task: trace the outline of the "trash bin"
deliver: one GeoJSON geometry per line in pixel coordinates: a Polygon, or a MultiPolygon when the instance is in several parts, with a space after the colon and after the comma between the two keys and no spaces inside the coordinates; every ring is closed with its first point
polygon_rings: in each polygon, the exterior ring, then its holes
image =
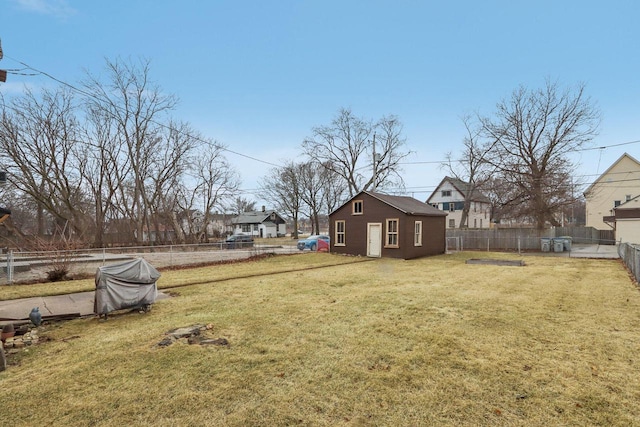
{"type": "Polygon", "coordinates": [[[542,252],[550,252],[551,248],[551,238],[541,238],[541,248],[542,252]]]}
{"type": "Polygon", "coordinates": [[[564,249],[566,251],[571,251],[572,239],[572,237],[570,236],[560,236],[560,239],[563,239],[564,249]]]}
{"type": "Polygon", "coordinates": [[[562,239],[554,238],[556,239],[552,239],[553,243],[553,251],[556,252],[563,252],[564,248],[564,239],[562,239]]]}

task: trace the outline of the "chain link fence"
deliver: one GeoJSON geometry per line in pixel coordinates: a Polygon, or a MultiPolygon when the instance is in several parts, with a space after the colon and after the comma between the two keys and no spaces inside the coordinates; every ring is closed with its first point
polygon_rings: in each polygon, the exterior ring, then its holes
{"type": "Polygon", "coordinates": [[[287,254],[299,252],[295,245],[295,240],[288,244],[273,244],[237,242],[231,246],[225,242],[217,243],[182,245],[148,246],[71,250],[27,252],[10,250],[5,254],[0,255],[0,285],[50,280],[51,276],[63,271],[70,277],[83,277],[95,274],[98,267],[111,263],[142,257],[157,268],[167,268],[238,260],[269,253],[287,254]]]}
{"type": "Polygon", "coordinates": [[[629,270],[631,271],[637,282],[640,282],[640,246],[632,244],[624,243],[618,244],[618,253],[629,270]]]}

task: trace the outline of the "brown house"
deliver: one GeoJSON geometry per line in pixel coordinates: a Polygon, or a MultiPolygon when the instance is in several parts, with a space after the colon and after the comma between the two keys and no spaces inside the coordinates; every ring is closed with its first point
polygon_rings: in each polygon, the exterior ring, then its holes
{"type": "Polygon", "coordinates": [[[329,230],[331,239],[330,252],[373,257],[386,257],[408,259],[431,255],[441,254],[445,252],[445,230],[447,213],[410,197],[385,195],[385,194],[363,191],[330,214],[329,230]]]}

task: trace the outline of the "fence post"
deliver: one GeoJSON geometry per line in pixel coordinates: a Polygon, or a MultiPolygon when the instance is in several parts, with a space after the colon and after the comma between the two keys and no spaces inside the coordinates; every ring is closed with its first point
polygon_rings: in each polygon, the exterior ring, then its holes
{"type": "Polygon", "coordinates": [[[487,238],[487,252],[491,251],[490,250],[490,238],[487,238]]]}
{"type": "Polygon", "coordinates": [[[13,250],[11,249],[8,254],[7,259],[7,278],[8,284],[12,284],[13,282],[14,265],[13,260],[13,250]]]}
{"type": "Polygon", "coordinates": [[[173,267],[173,251],[172,249],[173,245],[171,245],[169,246],[170,258],[170,266],[173,267]]]}
{"type": "Polygon", "coordinates": [[[520,236],[518,236],[517,239],[517,245],[518,253],[520,256],[521,252],[521,245],[520,236]]]}

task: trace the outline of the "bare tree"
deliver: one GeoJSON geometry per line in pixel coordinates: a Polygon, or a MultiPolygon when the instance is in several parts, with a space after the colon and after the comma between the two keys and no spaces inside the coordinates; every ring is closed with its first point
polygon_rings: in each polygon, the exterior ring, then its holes
{"type": "Polygon", "coordinates": [[[305,153],[313,162],[327,168],[331,173],[342,178],[346,183],[351,197],[361,191],[368,190],[375,190],[391,184],[397,185],[403,183],[399,173],[400,169],[399,162],[410,153],[401,151],[406,140],[401,136],[402,125],[395,116],[384,117],[375,125],[368,121],[357,117],[348,109],[341,109],[330,125],[317,127],[312,130],[313,136],[303,141],[302,146],[305,153]],[[380,133],[378,137],[376,131],[380,133]]]}
{"type": "Polygon", "coordinates": [[[509,203],[525,207],[535,222],[538,229],[543,229],[547,222],[558,226],[556,214],[565,204],[573,202],[570,190],[570,178],[576,167],[567,156],[590,142],[597,133],[600,116],[599,112],[585,92],[585,85],[579,85],[575,88],[560,89],[557,83],[548,80],[543,88],[529,91],[523,87],[516,89],[509,99],[499,102],[494,117],[481,117],[483,135],[493,146],[489,160],[513,191],[509,203]]]}
{"type": "Polygon", "coordinates": [[[84,128],[84,144],[77,144],[74,148],[78,161],[79,173],[84,177],[84,181],[93,199],[94,238],[93,245],[97,247],[103,247],[108,218],[115,219],[118,211],[116,198],[122,181],[130,174],[131,164],[126,156],[120,155],[124,153],[123,140],[117,136],[117,127],[106,112],[90,103],[86,105],[84,128]]]}
{"type": "Polygon", "coordinates": [[[263,197],[273,204],[274,208],[281,212],[293,221],[293,238],[298,239],[298,227],[299,216],[304,204],[302,196],[302,177],[303,165],[298,163],[290,162],[283,167],[271,169],[269,175],[263,179],[260,187],[263,193],[263,197]]]}
{"type": "Polygon", "coordinates": [[[84,190],[83,177],[78,173],[77,160],[72,149],[78,141],[78,126],[72,94],[65,89],[51,90],[45,89],[37,95],[28,89],[23,96],[14,99],[10,105],[3,105],[2,120],[0,127],[0,149],[4,154],[13,185],[20,191],[32,198],[37,205],[38,232],[41,236],[45,234],[45,213],[51,214],[59,225],[78,239],[85,239],[90,221],[89,200],[84,190]]]}
{"type": "Polygon", "coordinates": [[[451,152],[447,153],[446,160],[442,165],[453,177],[465,183],[464,194],[465,198],[459,228],[468,228],[468,220],[471,203],[478,195],[480,190],[490,178],[493,169],[488,161],[488,157],[494,145],[494,143],[481,143],[481,128],[474,124],[470,116],[464,116],[462,120],[466,130],[466,135],[463,140],[463,149],[458,158],[456,160],[451,152]]]}
{"type": "Polygon", "coordinates": [[[327,173],[323,166],[312,161],[304,163],[300,165],[300,183],[301,191],[300,196],[309,211],[309,215],[312,225],[312,233],[318,234],[320,232],[319,227],[319,219],[322,212],[324,198],[324,194],[327,183],[327,173]]]}
{"type": "Polygon", "coordinates": [[[131,175],[119,177],[118,206],[124,209],[126,216],[134,220],[136,227],[135,237],[140,242],[146,230],[151,230],[152,198],[153,187],[148,187],[148,182],[152,180],[156,171],[153,161],[162,150],[160,146],[162,142],[159,121],[166,119],[166,114],[174,108],[177,101],[175,97],[163,93],[160,88],[149,80],[150,62],[143,60],[136,64],[119,60],[106,63],[108,79],[105,83],[90,75],[84,84],[86,92],[91,95],[90,102],[92,109],[100,110],[114,122],[117,130],[117,136],[123,149],[118,155],[119,159],[127,164],[131,175]]]}
{"type": "Polygon", "coordinates": [[[224,147],[214,141],[206,144],[199,151],[197,156],[192,165],[192,177],[196,183],[195,187],[189,193],[194,199],[202,202],[203,217],[201,230],[199,230],[199,240],[208,241],[207,230],[212,221],[212,216],[215,210],[223,210],[226,203],[238,193],[240,185],[240,176],[223,155],[224,147]]]}
{"type": "Polygon", "coordinates": [[[239,215],[245,212],[250,212],[256,210],[256,202],[243,197],[237,197],[230,201],[227,207],[227,210],[236,215],[239,215]]]}

